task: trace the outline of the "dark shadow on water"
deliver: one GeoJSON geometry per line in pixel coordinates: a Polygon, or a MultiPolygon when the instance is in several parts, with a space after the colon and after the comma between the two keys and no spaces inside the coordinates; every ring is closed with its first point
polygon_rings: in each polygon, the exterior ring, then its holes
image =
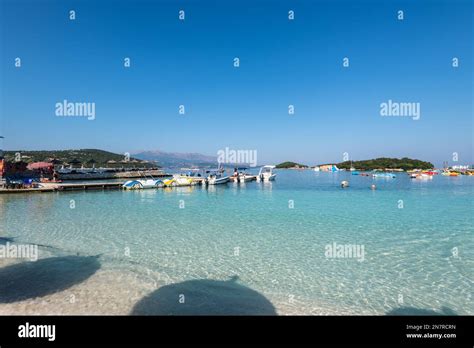
{"type": "Polygon", "coordinates": [[[238,277],[234,277],[227,281],[221,281],[205,279],[193,280],[169,285],[162,287],[140,300],[134,307],[131,313],[133,315],[277,315],[275,308],[269,300],[259,293],[247,287],[237,283],[238,277]],[[182,295],[184,295],[184,304],[179,301],[183,299],[182,295]]]}
{"type": "Polygon", "coordinates": [[[386,315],[405,316],[444,316],[442,315],[450,316],[454,316],[459,315],[454,311],[447,307],[442,307],[440,311],[436,311],[429,309],[421,309],[413,307],[402,307],[394,309],[387,312],[386,315]]]}
{"type": "Polygon", "coordinates": [[[64,290],[76,284],[83,282],[95,273],[100,267],[100,263],[97,256],[67,256],[65,257],[55,257],[43,259],[33,262],[25,262],[5,267],[0,269],[0,303],[10,303],[43,296],[64,290]]]}

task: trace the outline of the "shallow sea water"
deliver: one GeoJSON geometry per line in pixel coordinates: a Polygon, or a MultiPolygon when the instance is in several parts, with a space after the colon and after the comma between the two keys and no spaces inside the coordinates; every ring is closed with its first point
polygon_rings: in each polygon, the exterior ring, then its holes
{"type": "Polygon", "coordinates": [[[395,179],[377,179],[341,173],[286,170],[277,172],[276,182],[262,184],[255,182],[205,188],[193,187],[137,191],[103,191],[0,195],[0,237],[13,238],[13,244],[39,244],[39,260],[35,262],[13,259],[0,259],[0,314],[311,314],[315,315],[424,314],[474,314],[473,290],[474,274],[474,177],[436,177],[428,181],[413,180],[403,173],[395,179]],[[364,246],[364,258],[327,258],[325,250],[332,243],[364,246]],[[350,180],[350,187],[342,190],[338,184],[343,180],[350,180]],[[370,189],[371,183],[377,185],[375,192],[370,189]]]}

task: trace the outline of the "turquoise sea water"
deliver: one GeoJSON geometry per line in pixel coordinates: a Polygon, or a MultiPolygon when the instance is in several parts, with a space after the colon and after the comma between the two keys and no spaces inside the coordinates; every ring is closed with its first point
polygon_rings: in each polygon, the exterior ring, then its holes
{"type": "Polygon", "coordinates": [[[474,276],[474,177],[436,177],[429,181],[412,180],[404,173],[393,179],[376,179],[342,173],[329,173],[287,170],[277,172],[276,182],[261,184],[255,182],[205,188],[193,187],[137,191],[109,191],[0,195],[0,237],[12,237],[16,243],[39,243],[40,259],[34,267],[30,261],[0,262],[0,281],[11,286],[0,285],[0,313],[26,313],[195,314],[431,314],[474,314],[473,288],[474,276]],[[364,246],[365,259],[325,257],[326,246],[334,243],[364,246]],[[350,187],[342,190],[338,184],[343,180],[350,180],[350,187]],[[72,295],[79,300],[64,303],[72,295]],[[26,272],[24,277],[14,278],[17,273],[26,272]],[[377,185],[375,192],[369,188],[372,183],[377,185]],[[40,289],[32,294],[24,289],[40,289]]]}

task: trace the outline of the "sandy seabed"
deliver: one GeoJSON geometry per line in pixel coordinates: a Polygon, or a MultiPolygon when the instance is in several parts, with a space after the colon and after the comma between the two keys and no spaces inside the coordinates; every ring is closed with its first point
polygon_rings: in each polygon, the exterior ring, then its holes
{"type": "MultiPolygon", "coordinates": [[[[169,281],[156,282],[160,275],[150,273],[147,277],[128,270],[102,269],[84,281],[66,289],[43,296],[5,303],[0,303],[0,315],[132,315],[136,305],[150,294],[164,286],[169,285],[169,281]]],[[[321,308],[306,305],[297,300],[291,300],[270,296],[269,298],[277,315],[322,315],[335,314],[321,308]]],[[[15,263],[2,260],[0,266],[4,267],[15,263]]],[[[179,301],[178,293],[175,301],[179,301]]]]}

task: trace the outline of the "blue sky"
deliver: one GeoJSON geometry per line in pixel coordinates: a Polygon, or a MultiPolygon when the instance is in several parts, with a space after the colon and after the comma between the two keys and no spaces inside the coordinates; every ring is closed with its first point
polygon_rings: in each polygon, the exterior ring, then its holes
{"type": "Polygon", "coordinates": [[[3,145],[6,150],[31,149],[99,148],[121,153],[156,149],[175,152],[198,152],[212,155],[224,148],[257,150],[260,164],[291,160],[311,164],[342,161],[345,151],[353,160],[380,157],[409,157],[432,161],[438,166],[457,152],[461,163],[473,163],[473,69],[473,9],[470,1],[267,1],[112,1],[0,0],[1,50],[0,134],[4,135],[3,145]],[[380,104],[389,100],[420,103],[422,117],[417,121],[404,117],[380,117],[380,104]],[[75,102],[95,102],[96,119],[56,117],[55,104],[64,100],[75,102]],[[185,22],[177,20],[180,8],[186,11],[185,22]],[[131,68],[123,68],[124,57],[131,57],[131,68]],[[69,10],[76,10],[76,21],[69,21],[69,10]],[[240,57],[240,68],[233,68],[233,57],[240,57]],[[348,69],[341,66],[344,56],[351,60],[348,69]],[[452,57],[459,57],[459,68],[452,68],[452,57]],[[186,106],[186,115],[178,115],[179,104],[186,106]],[[295,20],[288,21],[288,10],[295,10],[295,20]],[[397,20],[397,10],[404,10],[404,21],[397,20]],[[295,105],[295,115],[288,115],[288,104],[295,105]],[[22,59],[21,69],[14,66],[16,56],[22,59]]]}

